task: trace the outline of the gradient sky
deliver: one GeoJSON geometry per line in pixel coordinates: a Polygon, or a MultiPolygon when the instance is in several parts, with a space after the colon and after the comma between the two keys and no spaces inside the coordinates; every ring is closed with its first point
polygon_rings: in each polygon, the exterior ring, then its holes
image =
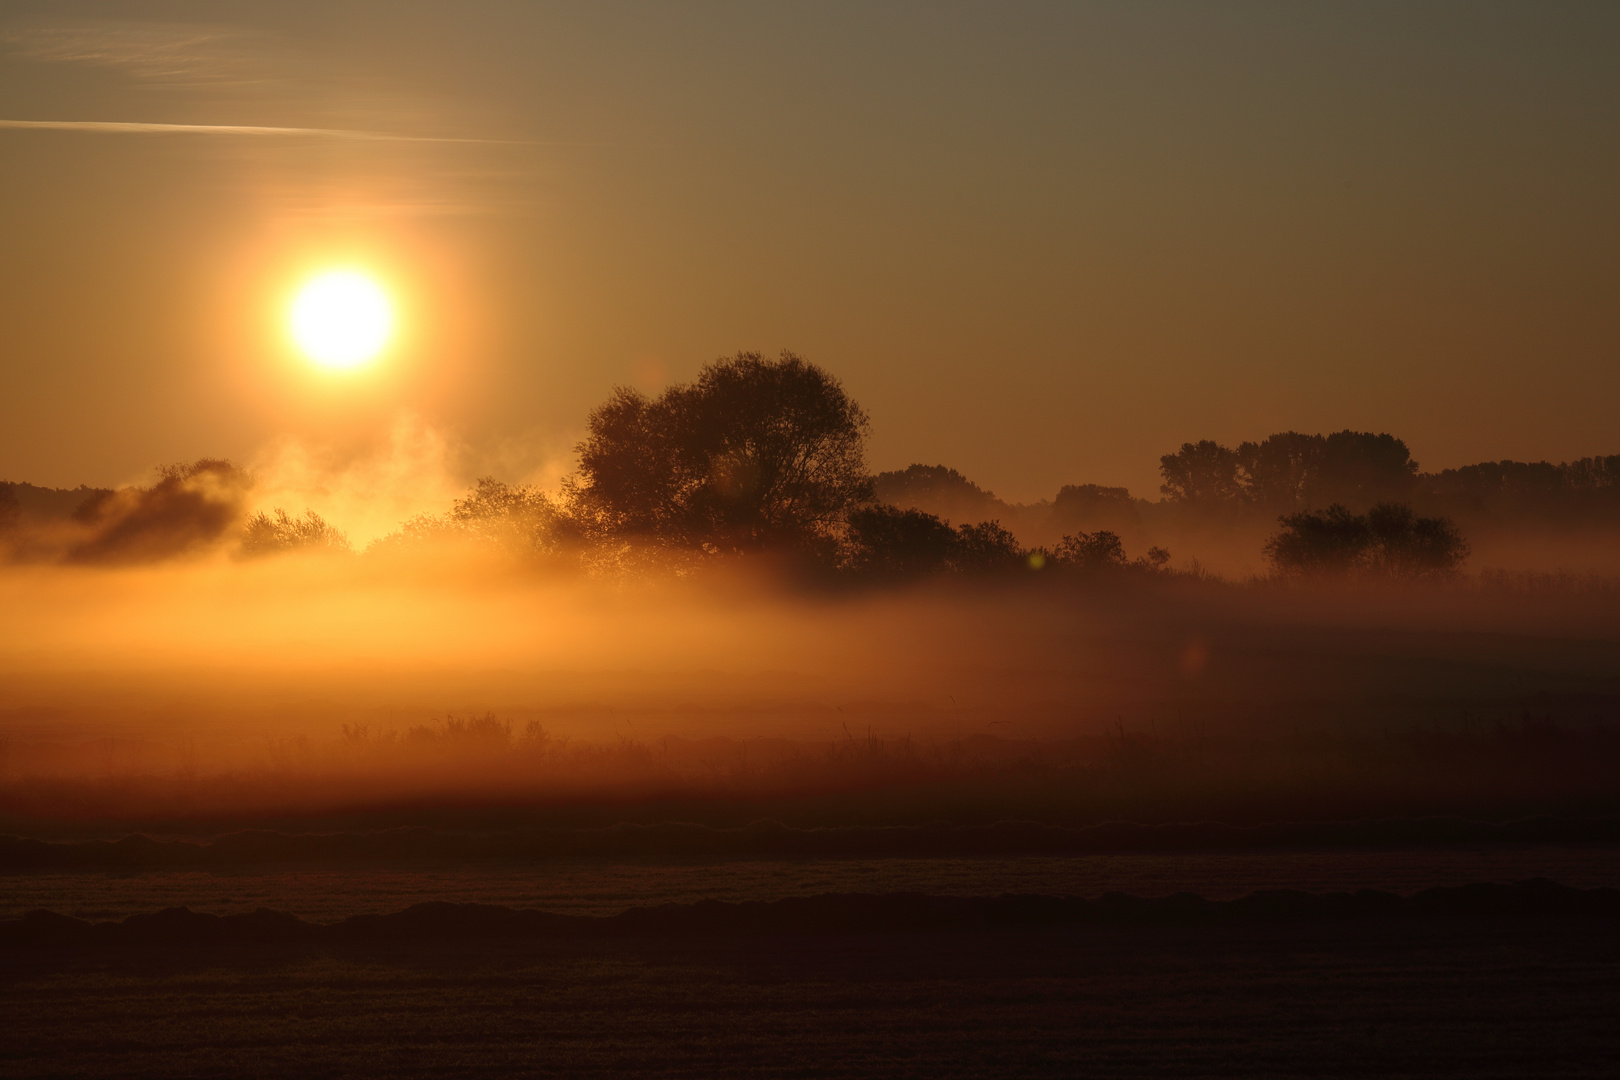
{"type": "Polygon", "coordinates": [[[280,437],[359,453],[410,414],[459,442],[462,468],[521,479],[561,465],[588,412],[618,382],[654,390],[737,348],[793,349],[837,373],[872,415],[874,468],[945,462],[1014,500],[1050,496],[1063,482],[1105,482],[1156,496],[1156,458],[1185,440],[1355,428],[1399,433],[1427,469],[1501,457],[1558,460],[1620,450],[1620,4],[659,4],[176,2],[8,2],[1,9],[0,142],[0,477],[56,485],[131,481],[161,462],[218,454],[247,460],[280,437]],[[368,265],[397,293],[405,319],[399,348],[363,377],[314,373],[287,349],[281,311],[301,276],[335,263],[368,265]]]}

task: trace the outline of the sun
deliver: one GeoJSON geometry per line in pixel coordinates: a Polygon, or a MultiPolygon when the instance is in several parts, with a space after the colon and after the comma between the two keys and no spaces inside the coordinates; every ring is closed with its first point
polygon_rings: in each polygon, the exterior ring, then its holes
{"type": "Polygon", "coordinates": [[[387,344],[393,329],[393,310],[387,295],[375,281],[361,272],[350,270],[335,270],[320,274],[301,287],[291,307],[290,325],[293,338],[301,350],[316,364],[330,369],[343,370],[355,368],[374,358],[387,344]]]}

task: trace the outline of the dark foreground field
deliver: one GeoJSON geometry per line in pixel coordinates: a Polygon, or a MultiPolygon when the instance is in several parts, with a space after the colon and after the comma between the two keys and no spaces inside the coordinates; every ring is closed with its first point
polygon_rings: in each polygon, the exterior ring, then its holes
{"type": "Polygon", "coordinates": [[[273,1076],[559,1075],[742,1076],[1610,1076],[1620,1049],[1620,893],[1531,883],[1394,894],[1258,894],[1242,901],[824,896],[770,904],[696,904],[637,909],[614,918],[567,917],[484,906],[430,905],[323,926],[269,913],[225,918],[176,911],[99,924],[38,915],[0,925],[5,959],[0,1001],[6,1019],[0,1069],[8,1076],[273,1076]]]}
{"type": "Polygon", "coordinates": [[[1620,1054],[1620,637],[1611,593],[1504,596],[1473,589],[1366,596],[1179,579],[1150,587],[805,598],[613,597],[443,582],[400,596],[398,583],[244,578],[118,579],[114,598],[76,578],[1,581],[14,610],[36,613],[0,643],[0,834],[0,950],[0,1074],[24,1076],[1610,1076],[1620,1054]],[[131,627],[98,643],[109,662],[87,660],[84,626],[131,627]],[[222,610],[284,612],[286,621],[217,619],[222,610]]]}

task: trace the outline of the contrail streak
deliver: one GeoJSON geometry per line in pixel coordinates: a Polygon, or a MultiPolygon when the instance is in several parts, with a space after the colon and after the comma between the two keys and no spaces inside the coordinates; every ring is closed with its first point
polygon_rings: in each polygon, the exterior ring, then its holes
{"type": "Polygon", "coordinates": [[[122,134],[188,134],[266,136],[305,136],[377,141],[453,143],[497,143],[505,140],[494,140],[405,135],[355,130],[319,128],[245,125],[189,124],[138,122],[41,120],[20,120],[0,119],[0,129],[56,130],[122,134]]]}

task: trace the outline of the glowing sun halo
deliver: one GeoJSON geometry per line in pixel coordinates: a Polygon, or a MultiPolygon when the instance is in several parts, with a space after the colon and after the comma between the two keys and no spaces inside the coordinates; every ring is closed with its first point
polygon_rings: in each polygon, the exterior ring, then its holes
{"type": "Polygon", "coordinates": [[[375,281],[356,271],[340,270],[321,274],[304,285],[293,302],[290,315],[292,335],[300,349],[315,363],[331,369],[355,368],[376,356],[387,343],[392,330],[393,312],[387,296],[375,281]]]}

